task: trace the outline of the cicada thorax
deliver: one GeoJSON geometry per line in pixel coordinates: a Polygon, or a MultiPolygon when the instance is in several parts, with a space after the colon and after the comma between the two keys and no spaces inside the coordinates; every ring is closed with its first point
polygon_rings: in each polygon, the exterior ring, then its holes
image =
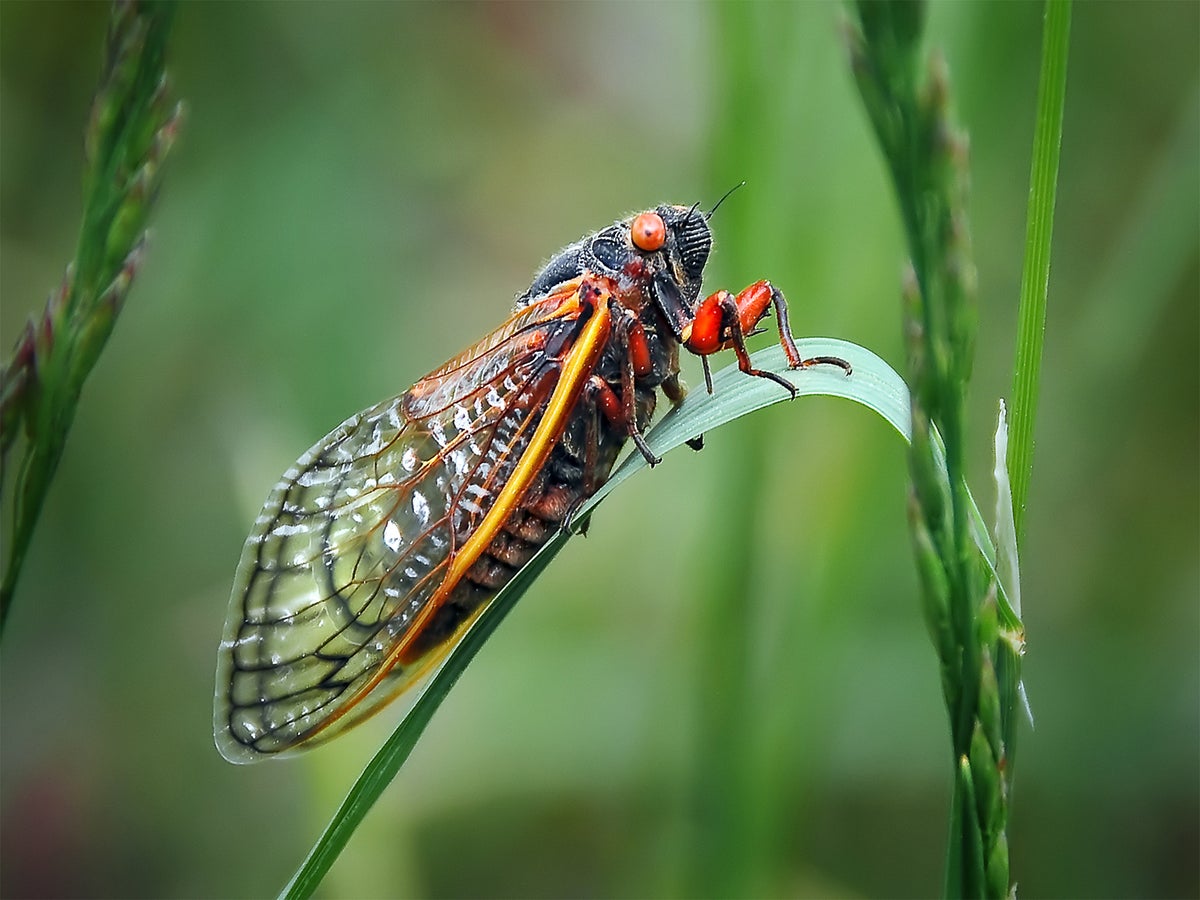
{"type": "MultiPolygon", "coordinates": [[[[597,488],[604,483],[630,437],[629,428],[612,422],[588,393],[584,392],[520,500],[500,525],[498,532],[464,576],[463,583],[443,604],[406,655],[417,659],[451,639],[494,593],[504,587],[597,488]]],[[[633,316],[641,323],[652,360],[649,369],[629,383],[623,374],[628,367],[629,346],[614,332],[601,351],[591,377],[602,380],[622,403],[626,390],[632,390],[633,429],[643,431],[650,425],[656,407],[658,387],[666,380],[678,380],[678,346],[655,307],[643,304],[638,296],[626,307],[630,294],[611,279],[585,272],[580,283],[603,282],[612,317],[633,316]]],[[[478,487],[469,483],[464,490],[471,498],[465,507],[469,516],[460,515],[462,502],[454,507],[457,545],[461,546],[478,523],[478,517],[489,515],[496,494],[511,474],[513,459],[509,456],[495,462],[494,474],[478,487]]],[[[492,444],[523,454],[530,434],[538,428],[544,391],[538,391],[523,404],[515,404],[501,416],[492,444]]],[[[571,351],[569,340],[546,341],[544,367],[557,379],[564,355],[571,351]]],[[[424,381],[412,390],[424,393],[424,381]]]]}

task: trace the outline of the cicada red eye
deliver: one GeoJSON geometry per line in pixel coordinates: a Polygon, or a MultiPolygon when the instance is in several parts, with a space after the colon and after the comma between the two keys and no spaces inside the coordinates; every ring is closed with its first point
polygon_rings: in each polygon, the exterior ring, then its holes
{"type": "Polygon", "coordinates": [[[634,218],[631,228],[631,237],[635,246],[644,251],[651,252],[659,250],[664,245],[666,238],[666,226],[660,215],[655,212],[644,212],[634,218]]]}

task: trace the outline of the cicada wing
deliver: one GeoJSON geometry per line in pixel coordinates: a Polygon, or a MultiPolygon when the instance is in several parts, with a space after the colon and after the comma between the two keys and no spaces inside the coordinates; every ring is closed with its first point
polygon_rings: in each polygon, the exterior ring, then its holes
{"type": "Polygon", "coordinates": [[[219,750],[231,761],[244,762],[292,747],[324,720],[355,681],[381,661],[403,629],[408,605],[420,595],[414,588],[444,565],[451,543],[434,493],[421,488],[420,470],[436,455],[436,446],[402,415],[400,397],[350,418],[300,459],[271,493],[244,548],[236,577],[218,661],[214,730],[219,750]],[[414,554],[412,544],[423,520],[431,527],[414,554]],[[411,506],[415,497],[418,501],[422,517],[411,506]]]}
{"type": "Polygon", "coordinates": [[[521,456],[558,373],[558,358],[545,352],[573,323],[559,296],[519,312],[502,327],[401,395],[353,416],[310,449],[274,487],[243,549],[218,658],[213,730],[219,751],[231,762],[253,762],[266,755],[309,748],[373,713],[428,674],[481,610],[465,603],[460,614],[438,623],[448,633],[420,636],[410,627],[444,579],[452,557],[487,513],[487,506],[521,456]],[[415,644],[425,650],[399,658],[396,649],[415,644]]]}

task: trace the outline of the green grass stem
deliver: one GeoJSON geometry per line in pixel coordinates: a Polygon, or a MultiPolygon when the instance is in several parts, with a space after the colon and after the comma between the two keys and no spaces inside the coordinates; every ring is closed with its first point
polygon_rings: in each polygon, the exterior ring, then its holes
{"type": "MultiPolygon", "coordinates": [[[[1020,665],[1024,631],[1015,605],[1017,584],[1009,573],[1012,601],[992,566],[982,566],[974,547],[979,525],[967,487],[965,466],[967,399],[976,329],[975,284],[967,212],[967,141],[953,120],[948,70],[938,55],[921,63],[924,4],[862,1],[855,5],[856,23],[849,30],[851,64],[867,112],[892,177],[911,260],[911,270],[902,294],[912,401],[913,438],[909,461],[911,484],[909,518],[927,625],[940,660],[942,686],[951,728],[954,794],[944,887],[946,896],[1004,896],[1010,891],[1007,821],[1021,690],[1020,665]],[[943,457],[947,478],[939,476],[943,457]]],[[[1048,13],[1043,83],[1030,210],[1030,250],[1026,273],[1030,292],[1040,292],[1042,301],[1022,310],[1022,347],[1018,373],[1022,409],[1031,417],[1036,395],[1061,117],[1068,9],[1054,0],[1048,13]]],[[[1022,467],[1026,489],[1031,431],[1017,440],[1024,453],[1010,468],[1022,467]]],[[[1003,572],[1015,573],[1016,548],[1005,539],[1003,572]]],[[[997,481],[1007,491],[1008,479],[1002,471],[997,481]]]]}
{"type": "Polygon", "coordinates": [[[6,555],[0,585],[0,632],[8,619],[16,586],[46,497],[66,445],[83,386],[110,335],[144,255],[146,221],[159,183],[162,163],[176,137],[182,114],[181,106],[170,102],[165,66],[166,43],[174,12],[173,4],[153,2],[117,2],[112,9],[101,78],[85,134],[84,207],[77,250],[60,288],[53,292],[39,321],[30,321],[0,374],[0,488],[6,495],[6,555]],[[17,452],[14,471],[10,452],[17,452]]]}

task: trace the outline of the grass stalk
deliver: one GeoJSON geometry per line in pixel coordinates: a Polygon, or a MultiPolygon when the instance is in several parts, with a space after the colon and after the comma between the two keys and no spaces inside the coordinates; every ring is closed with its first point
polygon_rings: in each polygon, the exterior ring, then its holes
{"type": "Polygon", "coordinates": [[[143,258],[146,241],[145,224],[159,184],[162,163],[177,135],[182,113],[180,105],[171,103],[165,69],[166,43],[175,7],[158,2],[117,2],[112,9],[100,81],[85,134],[84,205],[77,250],[60,287],[53,292],[39,320],[30,320],[0,374],[0,489],[7,493],[6,556],[0,581],[0,632],[7,621],[16,587],[45,499],[62,456],[85,381],[112,331],[143,258]]]}
{"type": "MultiPolygon", "coordinates": [[[[1004,896],[1010,891],[1007,827],[1023,629],[1006,593],[974,548],[972,513],[965,468],[967,389],[971,372],[976,323],[974,303],[975,276],[966,208],[967,141],[952,119],[948,72],[938,56],[923,64],[924,4],[862,1],[854,6],[855,20],[848,30],[852,66],[862,99],[891,174],[912,264],[903,291],[913,434],[909,458],[910,479],[909,520],[927,624],[940,661],[942,687],[950,723],[954,791],[944,889],[947,896],[1004,896]],[[946,477],[940,477],[939,452],[944,452],[946,477]]],[[[1045,244],[1048,259],[1049,217],[1045,218],[1045,244]]]]}

